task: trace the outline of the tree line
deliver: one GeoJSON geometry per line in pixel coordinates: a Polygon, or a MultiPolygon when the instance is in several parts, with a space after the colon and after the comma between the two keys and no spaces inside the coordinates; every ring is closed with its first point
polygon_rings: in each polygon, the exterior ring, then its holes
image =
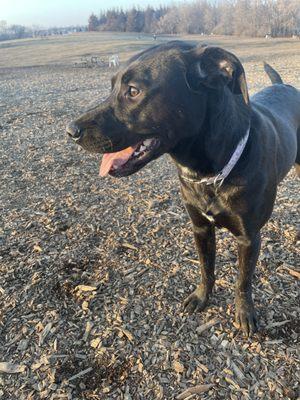
{"type": "Polygon", "coordinates": [[[274,37],[300,35],[300,0],[221,0],[214,2],[206,0],[198,0],[193,2],[155,8],[150,6],[143,9],[135,7],[128,10],[118,9],[109,9],[97,15],[93,13],[89,16],[88,25],[88,31],[108,31],[177,34],[189,33],[194,34],[210,34],[252,36],[261,36],[270,35],[274,37]]]}
{"type": "Polygon", "coordinates": [[[29,38],[38,37],[46,37],[54,35],[62,35],[77,32],[82,32],[87,30],[87,26],[76,26],[60,27],[44,28],[37,26],[33,26],[29,27],[21,25],[14,24],[9,26],[5,20],[0,20],[0,41],[29,38]]]}

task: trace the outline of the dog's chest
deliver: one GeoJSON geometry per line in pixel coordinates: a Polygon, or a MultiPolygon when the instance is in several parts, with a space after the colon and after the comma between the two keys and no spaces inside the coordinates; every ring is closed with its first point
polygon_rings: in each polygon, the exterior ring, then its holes
{"type": "Polygon", "coordinates": [[[225,219],[224,217],[228,215],[230,210],[230,205],[226,197],[226,196],[220,194],[217,188],[211,187],[206,186],[202,184],[195,183],[195,184],[186,185],[182,186],[182,192],[183,198],[185,202],[191,205],[201,213],[209,222],[213,223],[217,226],[223,227],[225,219]]]}

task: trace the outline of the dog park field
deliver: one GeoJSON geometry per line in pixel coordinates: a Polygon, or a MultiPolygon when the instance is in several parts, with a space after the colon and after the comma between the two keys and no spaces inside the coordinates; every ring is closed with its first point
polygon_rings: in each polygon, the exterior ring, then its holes
{"type": "Polygon", "coordinates": [[[99,33],[83,33],[70,35],[0,42],[0,284],[0,400],[66,399],[102,400],[217,399],[222,400],[299,399],[300,364],[299,359],[299,288],[300,270],[299,181],[293,168],[280,186],[272,217],[262,231],[262,248],[252,287],[261,330],[250,339],[246,339],[234,326],[234,287],[237,271],[237,249],[232,236],[225,229],[217,232],[217,282],[209,305],[203,312],[189,316],[183,312],[182,302],[200,280],[199,266],[190,222],[181,201],[175,168],[167,155],[162,157],[131,177],[118,179],[98,177],[100,156],[87,153],[66,138],[65,127],[72,118],[105,98],[110,90],[110,78],[116,71],[107,64],[109,55],[118,54],[122,65],[133,54],[155,44],[174,39],[192,40],[224,47],[238,56],[244,65],[250,95],[270,84],[261,64],[265,60],[279,72],[285,82],[300,88],[300,39],[258,39],[211,36],[160,36],[155,42],[151,35],[99,33]],[[93,63],[90,57],[97,57],[98,63],[93,63]]]}

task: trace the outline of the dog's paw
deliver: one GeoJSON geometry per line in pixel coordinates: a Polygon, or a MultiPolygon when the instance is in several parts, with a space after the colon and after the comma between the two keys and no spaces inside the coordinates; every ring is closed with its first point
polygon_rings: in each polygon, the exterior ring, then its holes
{"type": "Polygon", "coordinates": [[[208,295],[207,295],[205,290],[204,290],[200,287],[199,287],[187,297],[183,303],[184,311],[190,314],[191,314],[197,311],[201,311],[206,307],[208,300],[208,295]]]}
{"type": "Polygon", "coordinates": [[[257,330],[258,328],[256,313],[252,302],[253,301],[239,300],[236,303],[235,322],[236,326],[240,329],[241,329],[245,336],[248,337],[252,336],[257,330]]]}

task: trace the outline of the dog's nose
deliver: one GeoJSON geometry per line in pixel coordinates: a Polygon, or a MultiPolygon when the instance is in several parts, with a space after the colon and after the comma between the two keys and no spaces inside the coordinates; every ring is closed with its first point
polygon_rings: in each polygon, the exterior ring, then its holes
{"type": "Polygon", "coordinates": [[[80,127],[73,122],[72,122],[67,125],[66,130],[67,134],[75,141],[79,141],[82,135],[82,131],[80,127]]]}

